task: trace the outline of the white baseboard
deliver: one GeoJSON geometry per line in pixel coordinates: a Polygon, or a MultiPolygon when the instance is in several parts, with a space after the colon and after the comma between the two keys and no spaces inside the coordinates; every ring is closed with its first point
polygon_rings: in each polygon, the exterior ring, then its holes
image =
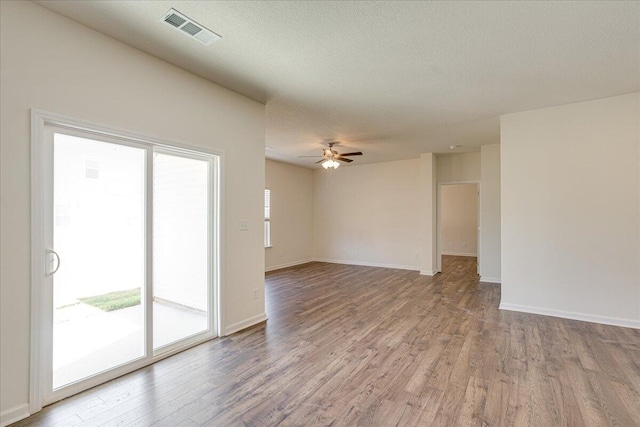
{"type": "Polygon", "coordinates": [[[453,252],[441,252],[441,255],[457,256],[476,257],[477,257],[477,253],[471,253],[453,252]]]}
{"type": "Polygon", "coordinates": [[[28,417],[30,415],[29,410],[29,404],[26,403],[6,410],[0,413],[0,426],[3,427],[28,417]]]}
{"type": "Polygon", "coordinates": [[[285,268],[308,263],[315,261],[314,260],[310,258],[310,259],[301,260],[277,265],[265,268],[265,272],[267,272],[277,270],[285,268]]]}
{"type": "Polygon", "coordinates": [[[313,261],[318,262],[322,262],[338,264],[353,265],[362,266],[377,267],[395,269],[410,270],[415,271],[419,271],[419,268],[415,266],[411,266],[394,264],[387,264],[366,262],[343,260],[332,259],[320,258],[314,258],[313,261]]]}
{"type": "Polygon", "coordinates": [[[488,283],[492,283],[501,284],[501,278],[497,277],[493,277],[481,276],[479,281],[482,282],[488,283]]]}
{"type": "Polygon", "coordinates": [[[440,272],[436,270],[430,271],[432,270],[420,270],[420,275],[435,276],[435,275],[440,272]]]}
{"type": "Polygon", "coordinates": [[[501,302],[499,307],[501,310],[505,310],[529,313],[575,320],[601,324],[640,329],[640,320],[636,320],[586,314],[545,308],[528,306],[516,304],[503,303],[501,302]]]}
{"type": "Polygon", "coordinates": [[[225,327],[224,332],[224,336],[226,336],[242,330],[263,322],[267,320],[268,318],[266,313],[262,313],[262,314],[252,317],[225,327]]]}

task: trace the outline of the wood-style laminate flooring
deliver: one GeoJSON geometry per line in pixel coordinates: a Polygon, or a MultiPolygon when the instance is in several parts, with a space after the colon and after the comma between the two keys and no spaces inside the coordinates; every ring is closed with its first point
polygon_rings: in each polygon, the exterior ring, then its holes
{"type": "Polygon", "coordinates": [[[269,273],[266,278],[268,323],[199,346],[51,406],[16,425],[80,426],[277,426],[582,426],[640,426],[640,330],[616,327],[498,310],[500,285],[478,283],[474,258],[445,257],[443,273],[433,278],[410,271],[320,263],[313,263],[269,273]]]}

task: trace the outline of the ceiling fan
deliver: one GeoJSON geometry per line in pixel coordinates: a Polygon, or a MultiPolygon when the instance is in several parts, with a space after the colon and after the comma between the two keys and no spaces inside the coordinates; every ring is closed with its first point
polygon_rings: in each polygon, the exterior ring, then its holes
{"type": "Polygon", "coordinates": [[[352,159],[346,158],[350,156],[364,155],[360,152],[339,153],[333,149],[333,146],[338,144],[340,144],[336,141],[325,144],[329,147],[323,149],[323,156],[299,156],[300,158],[309,157],[323,157],[318,161],[314,163],[322,163],[323,168],[327,169],[332,168],[337,169],[341,162],[349,163],[353,161],[352,159]]]}

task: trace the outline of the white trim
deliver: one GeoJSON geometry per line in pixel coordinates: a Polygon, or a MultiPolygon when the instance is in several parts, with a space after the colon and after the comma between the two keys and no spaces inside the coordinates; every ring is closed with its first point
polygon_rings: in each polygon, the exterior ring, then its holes
{"type": "Polygon", "coordinates": [[[239,322],[230,325],[226,328],[224,332],[224,336],[226,336],[240,331],[260,323],[264,322],[268,320],[267,313],[262,313],[262,314],[255,316],[249,318],[239,322]]]}
{"type": "Polygon", "coordinates": [[[226,166],[224,152],[221,152],[216,161],[214,171],[216,175],[211,177],[214,181],[214,187],[216,191],[213,210],[218,216],[217,224],[214,224],[214,230],[213,243],[215,256],[213,261],[214,275],[211,277],[215,280],[214,290],[215,310],[214,312],[217,317],[215,321],[216,328],[215,333],[222,338],[225,325],[224,317],[225,313],[224,303],[226,300],[226,292],[225,288],[226,280],[226,240],[226,219],[225,198],[226,193],[225,188],[226,182],[224,178],[226,173],[226,166]]]}
{"type": "Polygon", "coordinates": [[[482,282],[488,283],[492,283],[501,284],[501,278],[497,277],[493,277],[481,276],[479,281],[482,282]]]}
{"type": "Polygon", "coordinates": [[[350,265],[363,266],[375,267],[406,270],[419,271],[419,266],[411,266],[394,264],[390,264],[367,262],[354,261],[320,258],[314,258],[313,261],[318,262],[324,262],[329,263],[350,265]]]}
{"type": "Polygon", "coordinates": [[[145,149],[145,171],[144,200],[145,206],[144,210],[145,218],[144,243],[144,251],[145,255],[144,264],[145,275],[143,288],[144,304],[144,333],[145,359],[148,361],[153,355],[153,329],[154,327],[153,306],[153,223],[154,215],[153,211],[154,183],[154,147],[145,149]]]}
{"type": "Polygon", "coordinates": [[[0,426],[3,427],[28,417],[30,415],[29,410],[29,404],[25,403],[6,410],[0,413],[0,426]]]}
{"type": "Polygon", "coordinates": [[[471,253],[453,252],[442,252],[441,255],[458,256],[473,257],[477,257],[477,253],[471,253]]]}
{"type": "Polygon", "coordinates": [[[501,310],[505,310],[528,313],[555,317],[582,321],[601,324],[640,329],[640,320],[627,319],[612,317],[580,313],[537,307],[506,303],[501,302],[499,308],[501,310]]]}
{"type": "Polygon", "coordinates": [[[436,270],[433,271],[427,270],[426,270],[420,270],[420,275],[433,276],[434,276],[440,272],[436,270]]]}
{"type": "Polygon", "coordinates": [[[41,394],[41,339],[42,311],[41,282],[44,276],[44,261],[42,255],[44,247],[44,205],[43,201],[44,185],[44,153],[43,147],[44,118],[35,110],[31,110],[31,254],[31,295],[30,318],[31,322],[30,333],[30,383],[28,413],[32,414],[42,409],[41,394]]]}
{"type": "Polygon", "coordinates": [[[314,261],[314,260],[310,258],[308,259],[295,261],[287,263],[277,265],[265,268],[265,272],[268,272],[285,268],[303,264],[306,264],[314,261]]]}

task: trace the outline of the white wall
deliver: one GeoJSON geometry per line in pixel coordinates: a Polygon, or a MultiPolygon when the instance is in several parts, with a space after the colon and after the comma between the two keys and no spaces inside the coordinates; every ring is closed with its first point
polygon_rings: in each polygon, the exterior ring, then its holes
{"type": "Polygon", "coordinates": [[[271,190],[271,241],[272,247],[265,249],[265,267],[267,271],[311,261],[313,256],[313,170],[270,160],[266,160],[266,187],[271,190]]]}
{"type": "MultiPolygon", "coordinates": [[[[342,167],[335,171],[318,170],[314,172],[313,196],[314,204],[313,221],[314,259],[348,263],[415,269],[424,274],[433,275],[437,270],[436,241],[437,179],[442,182],[461,181],[481,181],[480,152],[440,155],[425,152],[419,159],[342,167]]],[[[494,162],[487,167],[494,173],[500,162],[494,162]]],[[[491,236],[495,240],[499,240],[499,228],[496,235],[491,236]]],[[[496,228],[489,228],[490,232],[496,233],[496,228]]],[[[500,208],[493,206],[494,212],[500,208]]]]}
{"type": "Polygon", "coordinates": [[[478,226],[478,184],[458,184],[456,185],[443,185],[441,188],[441,231],[442,255],[477,256],[478,226]]]}
{"type": "Polygon", "coordinates": [[[356,264],[386,266],[419,270],[420,244],[419,228],[420,214],[419,197],[420,159],[407,160],[361,165],[351,165],[334,170],[315,170],[313,174],[314,182],[313,212],[314,222],[314,255],[315,259],[356,264]]]}
{"type": "Polygon", "coordinates": [[[480,251],[481,255],[480,264],[481,281],[487,281],[497,283],[501,282],[501,256],[500,241],[501,237],[500,214],[500,144],[481,146],[481,170],[480,227],[480,251]]]}
{"type": "Polygon", "coordinates": [[[467,153],[445,154],[437,156],[437,183],[448,182],[471,181],[479,181],[481,178],[481,157],[480,152],[471,152],[467,153]]]}
{"type": "Polygon", "coordinates": [[[225,153],[223,286],[225,298],[224,322],[231,327],[260,319],[264,312],[263,190],[264,186],[264,106],[143,53],[29,2],[0,2],[1,115],[0,119],[1,193],[0,248],[1,252],[0,377],[1,411],[7,414],[27,403],[29,378],[30,276],[30,108],[36,108],[202,147],[222,149],[225,153]],[[249,231],[239,232],[239,219],[248,219],[249,231]],[[258,299],[251,298],[253,288],[258,288],[258,299]]]}
{"type": "Polygon", "coordinates": [[[597,321],[640,326],[640,229],[639,94],[627,95],[501,116],[502,238],[502,307],[525,311],[533,311],[597,321]]]}

